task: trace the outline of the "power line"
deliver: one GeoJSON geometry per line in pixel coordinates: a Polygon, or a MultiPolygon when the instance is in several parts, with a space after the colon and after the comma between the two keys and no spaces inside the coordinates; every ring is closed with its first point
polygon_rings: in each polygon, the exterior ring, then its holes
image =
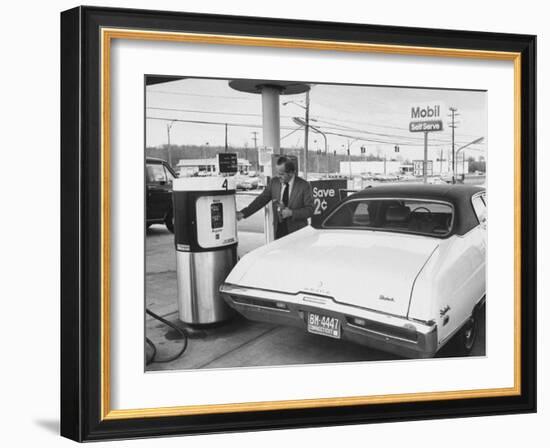
{"type": "MultiPolygon", "coordinates": [[[[327,118],[333,121],[338,122],[351,123],[370,126],[384,128],[408,131],[408,128],[388,125],[376,124],[376,123],[344,119],[346,120],[330,117],[328,117],[324,115],[316,115],[313,117],[319,118],[319,117],[323,118],[327,118]]],[[[321,121],[323,120],[318,120],[321,121]]]]}
{"type": "MultiPolygon", "coordinates": [[[[193,113],[205,114],[220,115],[240,116],[255,117],[261,117],[263,114],[250,113],[228,112],[221,112],[204,110],[186,109],[173,108],[159,107],[155,107],[149,106],[145,109],[155,110],[176,112],[193,113]]],[[[281,118],[287,118],[291,119],[293,116],[281,116],[281,118]]]]}
{"type": "MultiPolygon", "coordinates": [[[[221,115],[236,116],[259,117],[263,116],[261,114],[232,112],[222,112],[202,110],[159,107],[154,107],[150,106],[146,108],[152,110],[177,112],[221,115]]],[[[327,127],[327,129],[348,130],[366,133],[393,138],[397,137],[401,138],[405,138],[413,140],[418,140],[413,137],[405,136],[402,135],[378,133],[371,131],[367,131],[345,126],[337,125],[333,128],[327,127]]],[[[312,118],[313,121],[317,121],[328,124],[335,124],[328,121],[312,118]]],[[[282,115],[281,118],[291,119],[294,116],[286,116],[282,115]]],[[[403,128],[395,128],[399,130],[403,128]]]]}
{"type": "Polygon", "coordinates": [[[302,129],[304,127],[299,127],[295,129],[289,133],[280,138],[280,140],[282,140],[288,137],[298,131],[302,129]]]}
{"type": "MultiPolygon", "coordinates": [[[[231,123],[200,120],[194,120],[178,119],[158,117],[146,117],[146,119],[152,120],[181,122],[195,124],[229,126],[241,127],[250,128],[262,128],[262,125],[258,124],[231,123]]],[[[360,137],[359,140],[373,143],[390,144],[394,144],[394,141],[386,141],[360,137]]],[[[340,134],[332,132],[325,132],[328,134],[337,136],[341,136],[349,138],[357,138],[357,136],[348,135],[344,134],[340,134]]],[[[296,129],[292,127],[281,126],[281,129],[290,130],[294,131],[296,129]]],[[[414,146],[416,145],[405,142],[402,142],[401,145],[406,146],[414,146]]]]}
{"type": "MultiPolygon", "coordinates": [[[[330,129],[340,130],[344,130],[366,134],[376,135],[376,136],[392,138],[407,139],[413,142],[415,141],[418,142],[424,140],[418,138],[405,135],[397,134],[392,134],[382,133],[364,130],[347,126],[338,126],[330,127],[320,126],[321,128],[330,129]]],[[[447,144],[451,142],[450,140],[446,139],[440,139],[434,138],[430,141],[437,142],[447,144]]],[[[313,120],[329,124],[334,124],[329,121],[323,120],[313,120]]],[[[465,142],[456,142],[459,143],[467,143],[465,142]]]]}
{"type": "Polygon", "coordinates": [[[177,112],[194,113],[203,114],[224,115],[247,116],[261,116],[261,114],[244,113],[232,112],[221,112],[201,110],[187,109],[166,108],[164,107],[149,107],[145,108],[150,110],[171,111],[177,112]]]}
{"type": "Polygon", "coordinates": [[[210,98],[217,98],[237,100],[250,101],[257,101],[254,97],[239,97],[231,96],[213,95],[193,93],[177,92],[164,91],[156,90],[148,90],[147,93],[153,93],[170,95],[183,96],[205,97],[210,98]]]}
{"type": "MultiPolygon", "coordinates": [[[[228,112],[221,112],[201,110],[189,109],[166,108],[162,107],[147,107],[147,109],[154,110],[168,111],[172,111],[190,113],[208,114],[219,115],[239,116],[256,117],[261,117],[261,114],[248,113],[228,112]]],[[[419,141],[413,137],[391,134],[378,133],[370,131],[361,130],[346,126],[338,126],[331,128],[332,127],[319,126],[327,129],[342,130],[347,130],[371,134],[380,136],[384,137],[395,138],[404,138],[415,141],[419,141]]],[[[313,121],[318,121],[324,123],[331,124],[331,122],[323,120],[319,120],[313,119],[313,121]]],[[[292,118],[292,116],[281,116],[281,118],[292,118]]]]}
{"type": "MultiPolygon", "coordinates": [[[[423,146],[423,143],[416,143],[408,141],[401,141],[402,136],[388,134],[390,139],[385,140],[369,137],[360,136],[329,131],[323,131],[327,134],[340,137],[357,139],[366,142],[381,144],[408,146],[423,146]]],[[[247,128],[262,129],[262,124],[243,123],[237,123],[201,120],[180,119],[160,117],[151,117],[149,116],[145,118],[151,120],[174,122],[180,122],[193,124],[208,125],[230,126],[247,128]]],[[[295,131],[295,127],[285,126],[281,126],[281,129],[295,131]]],[[[319,126],[317,127],[323,130],[330,129],[335,129],[324,126],[319,126]]],[[[368,131],[353,131],[357,133],[368,133],[368,131]]]]}
{"type": "MultiPolygon", "coordinates": [[[[262,128],[262,124],[240,123],[223,122],[200,120],[195,120],[181,119],[158,117],[151,117],[149,116],[145,118],[150,120],[165,121],[170,121],[188,123],[194,124],[215,125],[240,127],[249,128],[262,128]]],[[[281,129],[289,130],[293,130],[295,127],[285,126],[281,126],[281,129]]]]}
{"type": "MultiPolygon", "coordinates": [[[[413,142],[421,142],[422,139],[395,133],[391,134],[371,131],[338,124],[339,119],[332,119],[333,121],[312,118],[313,121],[333,125],[332,127],[328,126],[317,126],[320,128],[324,129],[356,132],[362,134],[366,134],[393,139],[389,142],[381,142],[391,144],[396,139],[404,139],[413,142]]],[[[220,112],[204,110],[157,107],[150,106],[146,109],[154,110],[176,112],[191,113],[208,114],[225,116],[261,117],[261,114],[232,112],[220,112]]],[[[431,141],[446,144],[451,143],[451,140],[434,138],[431,141]]],[[[394,127],[390,126],[378,125],[372,123],[371,126],[377,126],[403,130],[405,128],[394,127]]],[[[294,118],[291,116],[281,116],[281,118],[294,118]]],[[[466,142],[458,141],[456,143],[462,144],[466,142]]],[[[411,146],[417,146],[413,143],[410,143],[411,146]]],[[[408,143],[402,143],[406,145],[408,143]]]]}

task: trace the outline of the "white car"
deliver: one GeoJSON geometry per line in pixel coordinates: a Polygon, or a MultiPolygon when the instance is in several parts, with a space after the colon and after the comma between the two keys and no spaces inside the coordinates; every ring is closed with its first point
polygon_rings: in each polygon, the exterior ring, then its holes
{"type": "Polygon", "coordinates": [[[471,351],[477,335],[479,311],[486,301],[486,196],[484,188],[461,185],[400,184],[370,188],[349,196],[326,217],[319,228],[308,227],[253,251],[242,257],[219,290],[228,304],[248,319],[300,327],[309,332],[338,339],[344,339],[408,357],[432,357],[452,339],[459,354],[466,354],[471,351]]]}

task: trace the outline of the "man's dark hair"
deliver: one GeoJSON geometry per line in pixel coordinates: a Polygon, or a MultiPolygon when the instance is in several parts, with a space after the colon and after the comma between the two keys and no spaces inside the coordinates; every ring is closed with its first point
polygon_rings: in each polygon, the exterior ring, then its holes
{"type": "Polygon", "coordinates": [[[296,172],[296,168],[295,164],[292,160],[287,157],[283,156],[282,156],[277,159],[277,165],[283,165],[284,163],[284,168],[286,173],[294,173],[296,172]]]}

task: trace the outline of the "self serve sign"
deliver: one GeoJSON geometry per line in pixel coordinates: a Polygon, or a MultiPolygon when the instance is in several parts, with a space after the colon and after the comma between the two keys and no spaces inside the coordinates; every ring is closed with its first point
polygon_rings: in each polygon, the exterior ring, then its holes
{"type": "Polygon", "coordinates": [[[325,217],[325,213],[341,201],[340,191],[347,188],[347,179],[331,179],[327,180],[319,180],[310,182],[312,189],[314,204],[314,212],[310,223],[314,226],[320,225],[322,221],[325,217]]]}

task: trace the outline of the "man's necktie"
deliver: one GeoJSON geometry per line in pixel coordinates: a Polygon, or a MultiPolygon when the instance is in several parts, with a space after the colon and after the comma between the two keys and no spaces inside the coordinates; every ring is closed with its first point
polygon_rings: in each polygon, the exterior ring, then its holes
{"type": "Polygon", "coordinates": [[[289,185],[286,181],[284,184],[284,188],[285,187],[283,194],[282,201],[284,206],[287,207],[288,207],[289,197],[289,185]]]}

